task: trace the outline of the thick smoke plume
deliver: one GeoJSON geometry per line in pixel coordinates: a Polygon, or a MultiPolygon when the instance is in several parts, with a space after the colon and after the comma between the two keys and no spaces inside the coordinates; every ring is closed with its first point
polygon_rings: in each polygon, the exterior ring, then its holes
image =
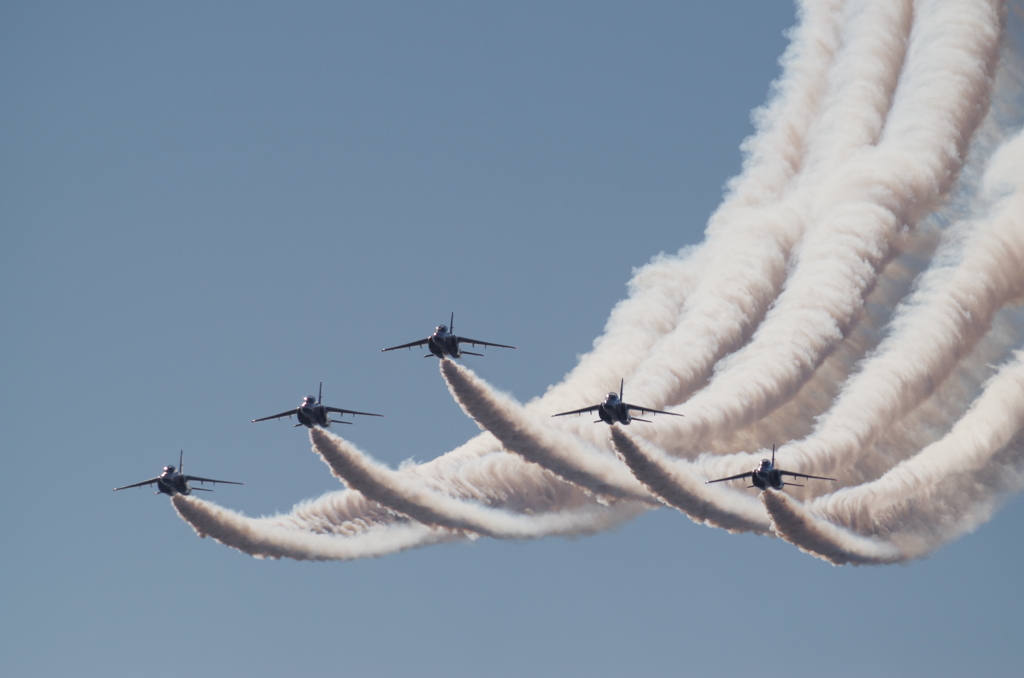
{"type": "Polygon", "coordinates": [[[390,469],[327,431],[312,430],[313,450],[347,488],[296,506],[290,513],[256,520],[193,497],[174,497],[174,507],[199,533],[258,557],[345,560],[478,536],[507,539],[594,533],[662,505],[713,528],[774,535],[834,564],[886,564],[921,557],[988,520],[1006,498],[1024,488],[1024,364],[1021,353],[1024,288],[1024,137],[1021,127],[1020,7],[993,0],[806,0],[770,100],[754,117],[758,131],[744,143],[745,163],[709,222],[704,243],[655,260],[635,273],[629,296],[612,310],[604,334],[570,374],[539,398],[521,405],[454,361],[441,360],[440,372],[455,400],[484,432],[433,461],[390,469]],[[551,414],[595,402],[624,376],[630,402],[683,414],[632,427],[596,425],[589,417],[551,419],[551,414]],[[707,486],[704,481],[750,471],[775,442],[780,468],[838,479],[757,492],[740,481],[707,486]]]}

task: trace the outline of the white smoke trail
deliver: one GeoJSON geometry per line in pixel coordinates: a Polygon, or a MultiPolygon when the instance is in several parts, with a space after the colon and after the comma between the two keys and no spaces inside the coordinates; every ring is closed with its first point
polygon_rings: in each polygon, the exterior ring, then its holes
{"type": "Polygon", "coordinates": [[[883,542],[898,550],[898,560],[921,557],[943,543],[970,530],[990,518],[996,507],[1009,493],[1024,490],[1024,445],[1020,438],[1024,425],[1024,354],[1020,353],[989,382],[969,413],[954,426],[949,435],[892,469],[879,480],[839,491],[810,503],[804,510],[793,500],[782,497],[765,497],[765,503],[780,534],[803,549],[836,563],[853,562],[891,562],[888,557],[879,557],[876,548],[864,550],[863,544],[883,542]]]}
{"type": "Polygon", "coordinates": [[[671,463],[652,464],[648,461],[657,453],[649,449],[642,452],[640,448],[645,447],[645,443],[631,438],[618,427],[612,427],[611,438],[617,452],[641,482],[667,503],[683,512],[697,522],[735,532],[747,532],[768,533],[769,525],[764,514],[752,499],[741,495],[732,495],[725,504],[711,494],[705,485],[698,480],[694,472],[673,473],[673,465],[681,465],[686,463],[675,459],[671,463]]]}
{"type": "Polygon", "coordinates": [[[628,298],[614,307],[603,335],[562,382],[523,407],[454,362],[443,360],[440,368],[456,401],[486,432],[433,461],[389,470],[338,437],[313,430],[314,449],[351,488],[298,506],[289,514],[253,520],[191,497],[173,499],[178,512],[201,533],[257,556],[326,559],[362,557],[467,537],[528,538],[552,534],[586,534],[619,523],[652,506],[653,496],[703,524],[738,532],[776,533],[806,551],[835,563],[889,563],[919,557],[988,519],[1005,496],[1024,487],[1024,368],[1019,357],[1005,362],[1024,330],[1019,304],[1024,299],[1023,142],[1017,138],[992,152],[1020,122],[1020,61],[1011,42],[1000,43],[1004,16],[997,0],[827,0],[803,3],[771,102],[757,113],[757,133],[743,145],[748,158],[710,222],[705,242],[674,257],[660,256],[635,273],[628,298]],[[839,488],[812,481],[788,494],[704,485],[704,480],[749,470],[772,442],[782,443],[780,467],[840,478],[839,488]],[[587,417],[552,420],[550,414],[594,403],[623,377],[629,402],[684,413],[627,429],[593,424],[587,417]],[[1006,363],[983,387],[991,363],[1006,363]]]}
{"type": "MultiPolygon", "coordinates": [[[[1005,459],[998,466],[1004,482],[981,484],[972,477],[971,452],[949,456],[964,468],[937,473],[926,479],[916,474],[914,488],[897,482],[858,484],[876,478],[898,460],[915,454],[919,446],[889,447],[885,457],[872,459],[865,453],[894,422],[927,399],[963,360],[963,356],[990,330],[994,313],[1024,293],[1024,193],[1017,192],[996,205],[986,220],[965,224],[966,235],[953,230],[950,244],[958,260],[923,277],[921,287],[894,320],[894,331],[843,392],[811,437],[786,447],[788,463],[813,474],[832,473],[858,488],[814,501],[814,507],[843,501],[848,511],[834,522],[886,535],[891,540],[903,525],[884,525],[875,515],[879,508],[903,503],[903,515],[910,510],[928,517],[933,525],[917,514],[911,536],[900,535],[900,546],[861,536],[815,517],[791,499],[777,495],[763,497],[776,531],[799,547],[836,563],[890,562],[923,555],[941,543],[986,520],[1005,491],[1019,489],[1019,471],[1005,459]],[[922,507],[922,500],[941,486],[939,506],[922,507]],[[873,487],[867,500],[856,493],[873,487]]],[[[972,452],[984,459],[1006,448],[1024,421],[1011,418],[1024,392],[1017,386],[1018,369],[1006,368],[953,431],[1002,431],[1002,437],[972,452]],[[997,412],[1010,410],[1000,418],[997,412]]],[[[1008,190],[1024,188],[1024,135],[1017,135],[994,156],[981,188],[990,199],[1008,190]]],[[[891,473],[917,468],[943,447],[931,446],[891,473]]],[[[977,360],[959,379],[978,375],[987,363],[977,360]]],[[[896,514],[889,508],[890,524],[896,514]]]]}
{"type": "MultiPolygon", "coordinates": [[[[990,329],[996,313],[1024,293],[1024,194],[1017,194],[1003,202],[991,222],[973,225],[973,232],[952,242],[962,257],[955,266],[939,268],[923,276],[921,287],[904,310],[893,319],[893,332],[847,386],[811,437],[787,448],[790,456],[811,473],[832,473],[842,466],[852,470],[849,457],[870,446],[895,422],[923,402],[942,384],[990,329]]],[[[1010,146],[1024,151],[1024,136],[1010,146]]],[[[861,482],[869,477],[846,477],[847,482],[861,482]]],[[[869,470],[859,466],[861,473],[869,470]]]]}
{"type": "Polygon", "coordinates": [[[598,495],[615,499],[654,500],[628,471],[610,455],[587,445],[574,436],[542,423],[534,423],[535,415],[529,415],[509,397],[496,393],[468,370],[450,361],[441,361],[441,370],[455,399],[468,415],[497,438],[506,449],[551,471],[564,480],[585,487],[598,495]]]}
{"type": "Polygon", "coordinates": [[[767,511],[772,516],[772,528],[776,534],[796,545],[802,550],[837,565],[848,564],[891,564],[905,560],[904,554],[896,547],[888,543],[854,534],[832,523],[815,519],[800,508],[799,504],[785,494],[776,492],[764,492],[761,497],[767,511]]]}
{"type": "MultiPolygon", "coordinates": [[[[654,439],[684,455],[707,438],[753,422],[788,399],[794,389],[813,373],[819,362],[843,336],[843,326],[863,310],[862,299],[881,260],[880,252],[895,238],[899,222],[894,205],[916,194],[938,196],[947,174],[956,171],[959,161],[939,140],[957,148],[963,146],[979,118],[971,103],[986,100],[988,60],[999,32],[993,6],[948,5],[930,10],[912,42],[903,86],[912,92],[902,98],[904,112],[892,112],[886,125],[900,129],[915,106],[904,102],[935,100],[934,88],[944,90],[951,85],[936,78],[933,70],[971,73],[957,82],[966,98],[949,102],[948,109],[930,108],[931,118],[918,117],[920,125],[934,134],[931,154],[915,152],[913,162],[940,167],[942,171],[920,174],[909,184],[900,182],[884,165],[908,154],[900,145],[913,147],[918,141],[919,132],[906,141],[897,135],[897,149],[886,148],[884,141],[866,155],[883,181],[882,200],[839,201],[839,208],[826,213],[840,223],[838,227],[824,226],[811,231],[801,249],[801,260],[771,314],[765,319],[751,343],[725,361],[711,385],[686,404],[687,420],[673,420],[658,427],[654,439]],[[950,19],[947,11],[964,20],[963,10],[975,10],[975,24],[965,24],[974,41],[963,42],[958,35],[947,39],[937,29],[950,19]],[[843,217],[849,217],[853,227],[844,228],[843,217]],[[901,186],[911,190],[897,193],[893,188],[901,186]],[[882,154],[882,163],[872,157],[882,154]]],[[[624,456],[635,474],[659,464],[657,456],[624,456]]],[[[679,470],[661,461],[660,478],[678,476],[679,470]]],[[[852,173],[844,173],[842,178],[859,177],[864,168],[856,167],[852,173]]],[[[869,195],[879,186],[865,183],[869,195]]]]}
{"type": "MultiPolygon", "coordinates": [[[[793,247],[808,225],[808,211],[829,168],[878,138],[903,56],[906,18],[909,2],[880,3],[881,16],[871,7],[857,18],[858,29],[835,40],[840,44],[835,66],[824,81],[823,108],[820,119],[811,124],[807,142],[810,161],[783,202],[743,213],[720,211],[707,230],[709,244],[719,237],[723,247],[733,250],[687,300],[685,322],[680,323],[673,335],[658,343],[631,383],[631,391],[646,401],[677,403],[706,383],[716,362],[745,342],[783,286],[793,247]],[[734,253],[738,243],[749,243],[740,255],[734,253]],[[866,23],[882,29],[871,31],[862,25],[866,23]]],[[[826,34],[817,38],[824,41],[831,37],[826,34]]]]}
{"type": "Polygon", "coordinates": [[[716,214],[719,218],[733,209],[762,207],[776,201],[806,164],[809,141],[809,131],[814,125],[829,83],[829,75],[841,37],[841,18],[842,0],[824,0],[819,2],[797,1],[798,24],[790,33],[792,41],[780,61],[785,74],[773,84],[770,103],[756,110],[752,117],[759,131],[741,144],[746,156],[741,174],[729,182],[729,195],[716,214]]]}
{"type": "Polygon", "coordinates": [[[1000,33],[996,3],[920,3],[901,80],[880,143],[856,156],[823,185],[819,214],[800,247],[796,264],[780,296],[751,341],[718,365],[714,381],[686,404],[687,417],[658,427],[653,438],[661,447],[687,454],[709,437],[754,422],[791,398],[844,336],[863,309],[863,302],[904,223],[914,223],[914,214],[933,209],[948,189],[961,163],[960,150],[980,122],[1000,33]],[[946,30],[953,20],[964,27],[963,34],[946,30]]]}
{"type": "Polygon", "coordinates": [[[906,253],[889,263],[884,269],[874,290],[866,297],[863,314],[845,338],[789,401],[758,421],[704,442],[704,447],[716,454],[729,454],[761,447],[768,441],[794,440],[811,434],[816,419],[831,407],[841,388],[866,355],[877,346],[883,337],[894,307],[906,296],[914,280],[922,271],[934,250],[938,239],[938,230],[925,229],[911,233],[900,249],[906,253]]]}
{"type": "Polygon", "coordinates": [[[316,511],[321,520],[308,521],[293,515],[268,518],[250,518],[195,497],[178,495],[172,497],[172,503],[182,519],[189,523],[201,537],[211,537],[226,545],[258,558],[289,558],[299,560],[346,560],[380,556],[406,549],[458,539],[459,535],[406,520],[375,521],[369,517],[365,520],[339,521],[331,513],[331,503],[340,493],[335,493],[312,503],[325,506],[303,505],[303,512],[316,511]]]}
{"type": "MultiPolygon", "coordinates": [[[[901,417],[927,399],[955,367],[968,364],[959,381],[978,376],[988,360],[967,361],[963,358],[989,329],[995,312],[1024,293],[1024,194],[1018,193],[999,203],[989,221],[978,224],[968,240],[954,236],[951,244],[960,256],[954,265],[924,275],[922,287],[908,302],[906,312],[895,316],[893,332],[845,389],[809,439],[787,445],[783,467],[814,474],[835,475],[849,485],[875,479],[895,462],[921,449],[910,438],[902,449],[890,446],[885,457],[868,455],[875,440],[901,417]]],[[[684,483],[694,486],[693,475],[709,478],[731,475],[756,465],[756,455],[738,455],[717,459],[702,458],[699,472],[682,462],[672,462],[653,449],[618,450],[638,478],[667,501],[700,522],[708,509],[695,510],[676,498],[684,483]],[[671,476],[678,487],[664,481],[671,476]]],[[[892,558],[912,557],[909,553],[884,544],[879,553],[863,544],[859,550],[844,546],[832,554],[817,531],[802,530],[802,542],[793,537],[797,514],[790,499],[764,497],[765,504],[773,510],[774,527],[792,541],[835,562],[890,562],[892,558]]],[[[1024,184],[1024,135],[1019,135],[998,152],[983,185],[990,195],[1024,184]]],[[[730,492],[724,492],[715,500],[709,500],[720,513],[730,492]]],[[[809,487],[800,494],[813,493],[809,487]]]]}
{"type": "MultiPolygon", "coordinates": [[[[709,379],[714,363],[744,343],[782,288],[793,247],[803,233],[807,220],[801,213],[817,189],[823,165],[832,165],[878,137],[893,91],[906,39],[898,30],[909,22],[909,1],[864,8],[859,3],[814,5],[800,31],[805,59],[794,60],[805,68],[813,60],[818,67],[835,62],[834,72],[813,71],[815,75],[801,79],[783,78],[783,83],[801,82],[800,95],[779,99],[787,104],[773,107],[806,124],[799,140],[788,138],[803,151],[799,174],[794,172],[781,202],[750,204],[748,186],[772,164],[769,160],[743,173],[734,193],[712,218],[704,248],[718,263],[701,279],[699,287],[689,294],[675,331],[656,342],[630,384],[631,395],[653,404],[677,403],[709,379]],[[849,36],[837,33],[836,26],[844,14],[853,14],[855,27],[849,36]],[[864,27],[880,25],[886,28],[880,37],[864,27]],[[651,389],[649,382],[662,384],[671,379],[669,385],[651,389]],[[820,119],[800,117],[820,113],[820,119]]],[[[588,393],[598,394],[629,373],[620,362],[618,372],[596,369],[603,361],[595,352],[577,368],[602,378],[589,384],[588,393]]],[[[569,430],[596,446],[607,447],[604,435],[581,421],[569,430]]],[[[573,400],[561,399],[556,402],[545,398],[548,406],[568,410],[573,400]]],[[[578,383],[567,381],[563,386],[582,393],[578,383]]],[[[780,135],[766,134],[763,138],[778,141],[780,135]]],[[[775,129],[791,129],[777,123],[775,129]]]]}
{"type": "MultiPolygon", "coordinates": [[[[771,102],[753,114],[758,132],[744,142],[744,171],[729,183],[729,194],[709,222],[707,241],[698,248],[680,251],[681,259],[661,257],[638,271],[630,285],[630,297],[616,306],[593,352],[582,357],[577,367],[560,383],[549,388],[543,399],[547,407],[568,410],[581,393],[600,394],[648,361],[651,348],[665,333],[679,333],[680,314],[694,311],[682,308],[696,288],[708,289],[722,283],[742,282],[736,293],[744,314],[755,316],[764,311],[784,279],[786,256],[798,234],[783,235],[790,220],[784,208],[766,219],[762,210],[784,198],[807,167],[807,157],[817,143],[813,129],[829,86],[830,67],[841,39],[841,0],[800,3],[798,9],[801,21],[792,32],[793,40],[780,61],[785,71],[774,85],[771,102]],[[775,260],[766,260],[763,243],[774,243],[780,254],[775,260]],[[679,280],[663,271],[668,267],[678,270],[679,280]],[[727,273],[721,270],[722,262],[733,260],[727,273]]],[[[606,447],[606,441],[586,427],[573,431],[598,446],[606,447]]],[[[738,344],[750,323],[743,324],[729,345],[738,344]]]]}
{"type": "Polygon", "coordinates": [[[606,529],[636,515],[642,508],[620,505],[613,510],[583,498],[569,486],[563,493],[563,505],[540,506],[551,497],[549,490],[560,481],[540,473],[530,493],[542,497],[529,502],[537,511],[535,515],[517,514],[507,510],[492,508],[477,502],[455,497],[430,489],[418,479],[374,463],[349,443],[323,430],[314,429],[309,433],[315,449],[336,476],[370,499],[408,516],[421,523],[499,538],[534,538],[547,535],[592,533],[606,529]]]}

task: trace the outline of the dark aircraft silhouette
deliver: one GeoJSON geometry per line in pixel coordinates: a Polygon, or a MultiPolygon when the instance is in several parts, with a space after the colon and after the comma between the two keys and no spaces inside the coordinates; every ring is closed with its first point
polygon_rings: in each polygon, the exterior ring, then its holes
{"type": "Polygon", "coordinates": [[[189,495],[193,490],[214,491],[206,488],[192,488],[189,481],[193,481],[243,485],[243,483],[231,481],[217,480],[183,474],[183,450],[179,457],[179,463],[177,471],[173,465],[165,466],[161,475],[148,480],[113,489],[116,491],[130,488],[156,484],[157,488],[157,494],[162,493],[172,496],[176,494],[189,495]]]}
{"type": "Polygon", "coordinates": [[[330,413],[360,415],[382,417],[383,415],[349,410],[324,406],[321,404],[322,394],[322,380],[320,384],[319,397],[307,396],[303,398],[303,402],[298,408],[274,415],[251,421],[257,422],[286,417],[297,416],[299,423],[294,425],[296,427],[304,425],[310,428],[317,426],[328,428],[333,423],[351,424],[351,422],[330,419],[330,413]]]}
{"type": "Polygon", "coordinates": [[[446,357],[458,359],[464,354],[482,356],[483,354],[460,350],[460,342],[475,346],[477,345],[515,349],[516,347],[471,339],[454,335],[454,313],[452,312],[449,326],[439,325],[431,336],[421,340],[388,348],[382,349],[383,352],[406,348],[418,347],[426,345],[431,353],[424,356],[430,358],[430,354],[442,359],[446,357]]]}
{"type": "Polygon", "coordinates": [[[649,420],[632,417],[629,410],[636,410],[642,413],[658,413],[676,416],[685,416],[680,414],[662,411],[630,404],[622,401],[624,380],[621,380],[619,393],[612,392],[608,393],[604,402],[598,405],[552,415],[553,417],[597,411],[600,419],[593,422],[603,421],[610,425],[617,422],[627,426],[632,421],[639,421],[651,424],[649,420]]]}
{"type": "Polygon", "coordinates": [[[781,477],[785,475],[795,477],[833,481],[837,479],[815,476],[782,470],[774,467],[775,457],[775,445],[773,445],[771,460],[763,459],[753,471],[724,478],[706,481],[706,484],[748,478],[754,483],[747,489],[756,487],[763,491],[769,487],[776,490],[780,490],[787,484],[800,487],[804,486],[794,483],[785,483],[781,477]]]}

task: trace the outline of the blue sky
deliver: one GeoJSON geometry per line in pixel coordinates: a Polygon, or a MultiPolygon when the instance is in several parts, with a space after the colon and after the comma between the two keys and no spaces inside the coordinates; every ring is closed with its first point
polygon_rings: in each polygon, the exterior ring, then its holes
{"type": "Polygon", "coordinates": [[[0,306],[3,310],[0,412],[5,454],[0,591],[0,652],[9,675],[303,675],[326,671],[367,676],[617,676],[631,674],[901,676],[1017,675],[1024,654],[1019,642],[1024,622],[1024,501],[1015,496],[990,523],[923,560],[897,567],[835,568],[773,538],[728,535],[666,508],[591,538],[511,542],[483,539],[348,563],[261,562],[195,535],[161,495],[109,489],[154,476],[183,449],[188,472],[247,483],[217,490],[212,499],[250,515],[270,515],[339,487],[298,428],[249,420],[293,407],[323,379],[325,403],[387,415],[345,427],[344,435],[386,464],[433,459],[479,431],[450,397],[433,360],[378,349],[425,336],[454,310],[456,327],[469,336],[519,346],[465,361],[488,381],[525,402],[559,380],[591,346],[637,265],[698,241],[728,178],[738,172],[751,109],[764,102],[795,13],[789,2],[699,2],[684,3],[302,3],[97,3],[6,3],[0,15],[0,306]]]}

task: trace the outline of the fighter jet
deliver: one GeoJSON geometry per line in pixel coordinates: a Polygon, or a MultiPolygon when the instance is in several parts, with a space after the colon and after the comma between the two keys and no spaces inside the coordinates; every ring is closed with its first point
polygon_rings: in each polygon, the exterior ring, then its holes
{"type": "Polygon", "coordinates": [[[454,313],[452,312],[449,326],[439,325],[433,334],[425,339],[388,348],[382,349],[383,352],[406,348],[418,347],[426,345],[430,353],[423,357],[435,356],[441,359],[448,357],[458,360],[463,354],[482,356],[482,354],[461,350],[460,343],[467,344],[515,349],[516,347],[471,339],[454,335],[454,313]]]}
{"type": "Polygon", "coordinates": [[[383,415],[349,410],[324,406],[321,404],[322,396],[322,380],[320,384],[319,397],[305,396],[301,405],[297,408],[278,414],[251,421],[257,422],[286,417],[297,416],[299,423],[293,426],[304,426],[311,428],[318,426],[329,429],[331,423],[351,424],[351,422],[330,419],[330,413],[360,415],[382,417],[383,415]]]}
{"type": "Polygon", "coordinates": [[[832,481],[837,479],[816,476],[787,471],[775,468],[775,445],[773,445],[772,454],[772,459],[763,459],[753,471],[724,478],[706,481],[706,484],[741,479],[750,478],[753,484],[747,488],[767,489],[770,485],[771,489],[780,490],[787,484],[799,487],[804,486],[794,483],[785,483],[781,477],[785,475],[794,477],[832,481]]]}
{"type": "Polygon", "coordinates": [[[179,457],[179,463],[177,471],[174,465],[165,466],[160,476],[144,481],[121,487],[114,488],[114,491],[143,486],[149,486],[155,483],[157,487],[156,495],[162,493],[172,496],[176,494],[189,495],[193,490],[214,491],[206,488],[192,488],[189,481],[193,481],[243,485],[244,483],[231,481],[217,480],[183,474],[183,450],[179,457]]]}
{"type": "Polygon", "coordinates": [[[629,410],[635,410],[641,413],[657,413],[675,416],[685,416],[675,413],[662,411],[622,402],[624,379],[620,381],[620,393],[612,392],[608,393],[604,402],[593,406],[552,415],[554,417],[597,411],[600,419],[595,422],[603,421],[610,425],[617,422],[627,426],[633,421],[652,423],[648,420],[631,416],[629,410]]]}

